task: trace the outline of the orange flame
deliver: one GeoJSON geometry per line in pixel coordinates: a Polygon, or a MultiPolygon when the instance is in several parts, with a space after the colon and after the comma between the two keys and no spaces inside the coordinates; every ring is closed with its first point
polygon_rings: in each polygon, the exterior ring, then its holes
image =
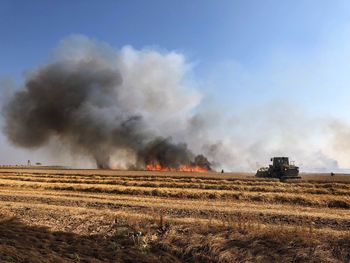
{"type": "Polygon", "coordinates": [[[171,171],[190,172],[208,172],[208,169],[198,166],[182,165],[178,168],[163,167],[159,164],[149,164],[147,165],[146,166],[146,170],[151,171],[171,171]]]}

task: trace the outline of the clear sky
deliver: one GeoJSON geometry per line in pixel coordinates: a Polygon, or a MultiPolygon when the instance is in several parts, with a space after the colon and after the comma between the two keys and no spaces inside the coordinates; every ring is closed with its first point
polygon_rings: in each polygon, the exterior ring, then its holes
{"type": "MultiPolygon", "coordinates": [[[[0,69],[1,75],[10,75],[20,77],[23,72],[43,61],[60,40],[72,34],[83,34],[91,38],[106,42],[115,47],[130,45],[136,48],[153,47],[169,50],[176,50],[185,54],[188,60],[196,63],[195,71],[199,79],[211,79],[215,85],[215,91],[225,93],[226,100],[233,100],[236,94],[238,83],[252,87],[253,83],[247,83],[241,79],[243,74],[254,75],[254,79],[265,78],[262,74],[269,74],[268,70],[281,72],[289,77],[294,78],[292,71],[297,67],[313,67],[312,63],[319,65],[319,60],[342,59],[343,53],[348,51],[350,16],[350,5],[348,1],[326,1],[318,0],[296,1],[261,1],[257,0],[241,1],[204,1],[58,1],[12,1],[0,0],[0,69]]],[[[280,94],[279,87],[271,87],[282,84],[274,83],[264,91],[280,94]]],[[[239,95],[240,101],[251,94],[245,91],[239,95]]],[[[261,87],[268,83],[260,83],[261,87]]],[[[329,64],[333,62],[322,61],[329,64]]],[[[269,79],[270,82],[278,81],[269,79]]]]}
{"type": "MultiPolygon", "coordinates": [[[[73,34],[82,34],[96,40],[106,42],[117,49],[129,44],[138,50],[147,47],[183,53],[188,61],[194,65],[193,71],[200,90],[213,95],[220,104],[220,109],[235,113],[282,100],[289,104],[305,110],[306,114],[316,118],[330,117],[349,121],[350,77],[349,63],[350,55],[350,1],[302,0],[281,1],[277,0],[192,0],[167,1],[169,0],[127,1],[40,1],[0,0],[0,77],[11,76],[21,81],[26,70],[30,69],[45,61],[50,51],[64,38],[73,34]]],[[[3,137],[0,143],[5,144],[3,137]]]]}

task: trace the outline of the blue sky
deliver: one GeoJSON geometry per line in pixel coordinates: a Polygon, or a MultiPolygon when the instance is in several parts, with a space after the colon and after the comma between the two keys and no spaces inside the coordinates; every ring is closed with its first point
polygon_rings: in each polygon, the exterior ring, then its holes
{"type": "MultiPolygon", "coordinates": [[[[225,100],[230,101],[237,97],[241,103],[245,96],[251,98],[252,93],[245,94],[247,87],[241,87],[245,91],[241,94],[237,83],[243,75],[247,74],[254,78],[267,68],[276,67],[275,71],[288,70],[295,65],[317,59],[314,53],[334,50],[339,47],[326,47],[336,38],[343,38],[348,32],[350,21],[350,5],[348,1],[319,1],[315,0],[301,1],[262,1],[256,0],[242,1],[128,1],[12,1],[0,0],[0,30],[1,34],[0,49],[0,74],[19,77],[28,69],[45,60],[49,51],[53,49],[60,40],[72,34],[83,34],[91,38],[106,42],[115,47],[130,45],[136,48],[153,47],[168,50],[175,50],[185,54],[188,60],[196,65],[194,70],[197,78],[211,83],[211,91],[218,94],[225,93],[225,100]],[[289,62],[284,63],[283,58],[289,62]]],[[[255,94],[253,84],[249,82],[249,87],[255,94]]],[[[277,92],[271,88],[276,95],[283,92],[277,92]]],[[[268,84],[267,79],[261,86],[268,84]]],[[[280,72],[269,72],[274,75],[280,72]]],[[[264,88],[269,93],[269,87],[264,88]]]]}
{"type": "Polygon", "coordinates": [[[293,1],[261,0],[174,1],[38,1],[0,0],[0,77],[12,76],[20,82],[26,70],[33,68],[47,59],[49,53],[63,39],[73,34],[82,34],[96,40],[106,42],[117,49],[128,44],[139,50],[146,47],[183,53],[189,63],[194,65],[193,72],[199,88],[215,97],[218,109],[234,114],[279,101],[304,109],[307,115],[317,118],[329,117],[350,121],[348,108],[350,77],[349,70],[350,48],[350,1],[297,0],[293,1]]]}
{"type": "Polygon", "coordinates": [[[210,67],[210,63],[230,60],[234,60],[248,67],[257,67],[278,48],[301,55],[307,54],[326,40],[327,35],[349,23],[349,1],[319,1],[315,0],[299,1],[261,1],[257,0],[243,1],[104,1],[12,1],[0,0],[0,24],[1,40],[0,44],[1,72],[12,74],[17,74],[43,60],[49,51],[63,38],[72,34],[84,34],[118,47],[128,44],[138,48],[151,46],[184,52],[192,60],[200,61],[200,67],[210,67]]]}

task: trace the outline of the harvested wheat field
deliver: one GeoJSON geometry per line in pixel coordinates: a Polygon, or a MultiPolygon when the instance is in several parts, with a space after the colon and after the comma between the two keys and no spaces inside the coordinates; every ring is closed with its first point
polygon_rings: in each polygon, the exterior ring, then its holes
{"type": "Polygon", "coordinates": [[[302,180],[287,182],[254,178],[252,174],[182,173],[170,172],[48,169],[0,169],[0,262],[350,262],[350,176],[304,175],[302,180]]]}

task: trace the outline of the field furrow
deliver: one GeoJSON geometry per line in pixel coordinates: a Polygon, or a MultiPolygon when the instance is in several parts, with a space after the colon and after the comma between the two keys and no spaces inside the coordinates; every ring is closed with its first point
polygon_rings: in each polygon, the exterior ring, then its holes
{"type": "MultiPolygon", "coordinates": [[[[348,247],[339,244],[350,235],[350,182],[341,177],[331,180],[327,176],[312,180],[307,178],[298,181],[286,182],[264,179],[256,180],[249,174],[214,174],[168,173],[149,172],[82,170],[56,170],[0,169],[0,214],[9,218],[13,216],[21,219],[25,224],[35,227],[46,226],[52,231],[61,231],[89,236],[93,235],[102,236],[114,245],[116,235],[134,246],[139,246],[148,240],[147,245],[159,250],[166,259],[172,261],[181,260],[178,255],[185,253],[195,254],[196,249],[192,247],[193,241],[197,239],[198,249],[202,251],[205,245],[213,248],[217,246],[229,246],[229,240],[233,238],[230,233],[235,232],[236,242],[250,242],[258,242],[253,239],[263,240],[279,238],[282,245],[296,235],[301,243],[313,247],[315,256],[324,251],[330,251],[331,246],[320,246],[324,240],[329,240],[333,246],[340,246],[341,252],[348,247]],[[134,237],[138,232],[145,236],[134,237]],[[182,251],[182,247],[186,247],[186,252],[182,251]],[[121,230],[123,237],[118,235],[121,230]]],[[[211,255],[212,262],[216,262],[215,258],[231,252],[222,252],[218,250],[211,255]]],[[[344,255],[333,256],[332,251],[326,256],[340,262],[344,255]]]]}

